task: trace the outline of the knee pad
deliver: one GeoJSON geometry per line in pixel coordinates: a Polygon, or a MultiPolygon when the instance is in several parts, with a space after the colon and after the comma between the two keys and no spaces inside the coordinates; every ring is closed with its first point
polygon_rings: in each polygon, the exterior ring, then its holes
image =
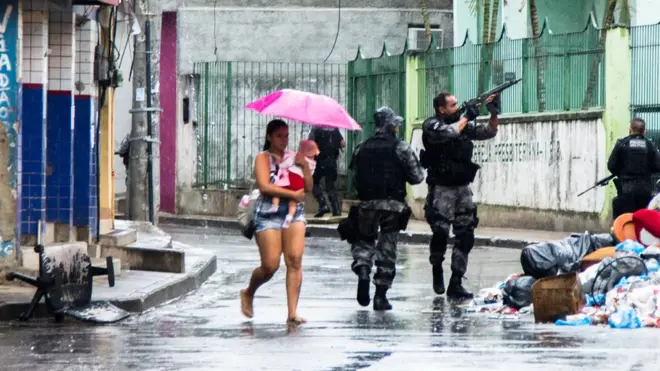
{"type": "Polygon", "coordinates": [[[471,228],[456,234],[455,239],[455,245],[458,249],[460,251],[465,253],[469,253],[474,246],[475,240],[475,236],[473,231],[471,228]]]}
{"type": "Polygon", "coordinates": [[[446,230],[441,228],[435,231],[434,231],[432,236],[431,243],[432,246],[439,245],[437,246],[442,246],[446,245],[449,238],[449,232],[446,230]]]}
{"type": "Polygon", "coordinates": [[[375,259],[375,265],[378,267],[388,268],[389,269],[395,270],[396,269],[395,262],[386,260],[375,259]]]}

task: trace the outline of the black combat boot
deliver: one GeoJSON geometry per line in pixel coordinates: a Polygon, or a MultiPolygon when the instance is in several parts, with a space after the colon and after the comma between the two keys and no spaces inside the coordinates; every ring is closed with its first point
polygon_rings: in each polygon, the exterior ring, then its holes
{"type": "Polygon", "coordinates": [[[441,264],[436,264],[432,266],[433,278],[433,287],[434,291],[437,295],[441,295],[445,293],[445,287],[443,273],[443,269],[441,264]]]}
{"type": "Polygon", "coordinates": [[[319,205],[319,209],[318,213],[313,216],[316,218],[323,217],[326,213],[330,212],[330,210],[324,197],[321,197],[318,201],[319,205]]]}
{"type": "Polygon", "coordinates": [[[392,306],[386,297],[386,293],[389,287],[385,286],[376,286],[376,291],[374,296],[373,309],[377,311],[387,310],[391,310],[392,306]]]}
{"type": "Polygon", "coordinates": [[[363,266],[357,271],[358,277],[357,300],[361,306],[368,306],[370,302],[370,271],[369,267],[363,266]]]}
{"type": "Polygon", "coordinates": [[[452,299],[459,300],[465,300],[473,298],[473,294],[462,286],[462,277],[456,275],[452,275],[450,279],[449,284],[447,288],[447,297],[452,299]]]}
{"type": "Polygon", "coordinates": [[[339,203],[336,197],[329,197],[332,210],[332,215],[335,216],[341,216],[341,208],[339,203]]]}
{"type": "Polygon", "coordinates": [[[441,295],[445,293],[445,288],[442,264],[444,260],[444,254],[446,253],[447,245],[447,237],[445,233],[441,232],[434,232],[430,244],[430,254],[429,261],[432,266],[433,280],[433,287],[434,291],[437,295],[441,295]]]}

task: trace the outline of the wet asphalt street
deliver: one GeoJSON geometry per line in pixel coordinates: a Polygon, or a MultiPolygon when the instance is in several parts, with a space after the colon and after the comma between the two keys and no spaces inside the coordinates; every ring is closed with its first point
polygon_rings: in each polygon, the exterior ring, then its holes
{"type": "MultiPolygon", "coordinates": [[[[42,320],[21,324],[0,323],[0,370],[359,370],[637,370],[658,370],[660,363],[660,330],[613,330],[601,327],[557,327],[553,325],[534,325],[529,317],[519,320],[494,319],[485,314],[465,314],[440,300],[435,300],[435,305],[445,309],[435,313],[423,312],[434,305],[426,246],[401,246],[394,288],[388,293],[394,310],[380,314],[359,306],[355,300],[356,278],[349,268],[350,260],[347,245],[338,240],[309,239],[303,263],[304,276],[299,313],[309,321],[295,332],[287,332],[284,281],[284,264],[272,280],[260,289],[255,300],[255,317],[249,321],[240,314],[238,292],[246,285],[251,271],[258,263],[258,253],[253,243],[234,233],[210,228],[161,226],[179,241],[213,250],[218,255],[218,271],[199,290],[166,305],[112,326],[86,325],[69,320],[61,325],[42,320]]],[[[519,250],[475,248],[469,265],[468,286],[473,290],[492,285],[519,269],[519,250]]]]}

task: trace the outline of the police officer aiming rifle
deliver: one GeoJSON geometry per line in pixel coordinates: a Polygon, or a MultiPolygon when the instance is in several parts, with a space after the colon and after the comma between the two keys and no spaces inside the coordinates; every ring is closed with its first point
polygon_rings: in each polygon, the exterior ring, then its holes
{"type": "Polygon", "coordinates": [[[467,270],[468,256],[474,245],[474,229],[478,226],[477,210],[472,199],[472,192],[469,185],[474,179],[480,166],[472,162],[473,148],[473,140],[486,140],[495,137],[498,130],[500,106],[499,92],[521,80],[509,82],[481,95],[477,99],[467,102],[459,108],[455,97],[449,93],[441,93],[433,99],[435,115],[424,121],[422,139],[424,150],[420,154],[421,163],[427,170],[428,192],[425,207],[425,217],[433,232],[430,248],[430,259],[433,275],[433,288],[436,294],[441,295],[445,293],[445,289],[442,265],[447,248],[451,224],[455,237],[451,267],[452,274],[446,292],[449,299],[470,299],[474,295],[462,286],[462,280],[467,270]],[[490,115],[489,125],[477,125],[474,121],[478,115],[479,103],[485,103],[490,115]]]}

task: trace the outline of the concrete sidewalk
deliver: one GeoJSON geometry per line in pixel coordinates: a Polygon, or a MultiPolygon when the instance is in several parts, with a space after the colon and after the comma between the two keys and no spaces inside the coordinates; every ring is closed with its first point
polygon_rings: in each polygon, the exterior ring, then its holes
{"type": "MultiPolygon", "coordinates": [[[[154,236],[154,227],[149,231],[138,231],[138,238],[135,244],[147,249],[163,249],[163,242],[169,243],[167,249],[184,253],[185,273],[169,273],[153,271],[133,270],[122,270],[119,276],[116,276],[115,287],[109,287],[105,276],[94,277],[92,302],[108,301],[129,312],[139,313],[189,293],[200,287],[216,270],[216,257],[213,252],[174,241],[165,233],[161,231],[160,235],[154,236]]],[[[12,284],[8,285],[0,285],[0,321],[16,320],[20,314],[27,309],[36,289],[25,285],[12,284]]],[[[43,298],[35,312],[35,318],[47,316],[43,298]]]]}
{"type": "MultiPolygon", "coordinates": [[[[476,231],[476,246],[488,246],[514,248],[520,249],[530,244],[545,241],[562,239],[568,237],[571,233],[532,230],[489,228],[478,227],[476,231]]],[[[183,224],[183,225],[216,227],[238,229],[239,225],[235,218],[198,215],[179,215],[159,213],[159,223],[183,224]]],[[[336,229],[339,218],[335,217],[315,218],[308,214],[308,237],[325,237],[340,238],[336,229]]],[[[416,220],[410,220],[406,231],[401,232],[400,241],[404,243],[429,244],[432,234],[427,222],[416,220]]]]}

